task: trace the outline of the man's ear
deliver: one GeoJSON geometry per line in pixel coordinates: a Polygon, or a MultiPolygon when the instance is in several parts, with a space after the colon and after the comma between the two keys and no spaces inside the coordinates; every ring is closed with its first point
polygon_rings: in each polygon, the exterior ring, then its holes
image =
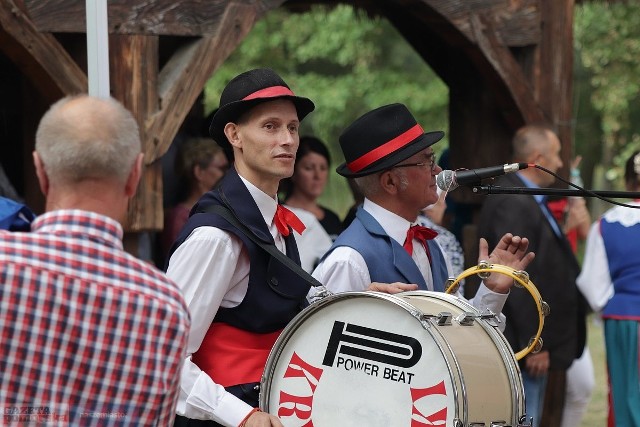
{"type": "Polygon", "coordinates": [[[242,147],[242,142],[239,133],[240,130],[238,124],[230,122],[225,125],[224,130],[225,135],[232,146],[241,149],[242,147]]]}
{"type": "Polygon", "coordinates": [[[130,198],[134,196],[136,192],[141,176],[143,167],[143,162],[144,154],[140,153],[136,158],[136,159],[125,184],[125,192],[126,196],[130,198]]]}
{"type": "Polygon", "coordinates": [[[44,166],[37,152],[34,150],[32,154],[35,168],[39,184],[40,189],[43,195],[47,197],[49,189],[49,179],[44,166]]]}
{"type": "Polygon", "coordinates": [[[399,187],[400,181],[396,174],[393,171],[389,170],[380,174],[379,179],[380,186],[382,190],[389,194],[395,194],[399,191],[399,187]]]}

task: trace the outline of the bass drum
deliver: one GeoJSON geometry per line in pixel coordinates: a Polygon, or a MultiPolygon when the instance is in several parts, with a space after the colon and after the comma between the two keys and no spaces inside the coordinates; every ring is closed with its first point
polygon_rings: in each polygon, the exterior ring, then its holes
{"type": "Polygon", "coordinates": [[[341,426],[392,427],[452,426],[457,427],[522,426],[525,421],[524,395],[520,372],[514,355],[500,331],[467,302],[452,295],[425,291],[416,291],[394,295],[372,292],[349,292],[328,296],[306,308],[285,328],[270,353],[261,383],[260,404],[262,410],[279,416],[286,427],[332,427],[341,426]]]}

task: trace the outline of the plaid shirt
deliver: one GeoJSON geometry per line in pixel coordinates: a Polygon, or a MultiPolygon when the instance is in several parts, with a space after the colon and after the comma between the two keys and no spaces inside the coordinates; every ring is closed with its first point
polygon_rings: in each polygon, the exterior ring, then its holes
{"type": "Polygon", "coordinates": [[[190,322],[188,310],[178,288],[158,270],[123,251],[121,226],[110,218],[86,211],[60,210],[41,215],[32,223],[32,233],[0,232],[0,407],[1,425],[25,425],[104,426],[108,425],[167,426],[173,422],[190,322]]]}

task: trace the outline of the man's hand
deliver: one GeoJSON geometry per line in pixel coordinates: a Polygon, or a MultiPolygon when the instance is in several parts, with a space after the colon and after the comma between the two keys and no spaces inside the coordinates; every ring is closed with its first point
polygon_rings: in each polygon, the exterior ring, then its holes
{"type": "Polygon", "coordinates": [[[584,199],[582,198],[570,198],[568,202],[568,208],[564,228],[565,233],[574,229],[576,229],[580,240],[586,239],[591,225],[591,218],[584,199]]]}
{"type": "Polygon", "coordinates": [[[372,282],[367,289],[367,291],[375,291],[387,293],[392,294],[400,293],[401,292],[414,290],[418,289],[418,285],[414,284],[408,284],[399,282],[389,283],[372,282]]]}
{"type": "MultiPolygon", "coordinates": [[[[483,238],[480,239],[479,248],[479,261],[485,260],[492,264],[498,264],[507,266],[517,270],[525,270],[536,255],[532,252],[527,252],[529,242],[527,238],[517,236],[507,233],[500,240],[489,256],[488,251],[488,242],[483,238]]],[[[498,293],[508,293],[513,284],[513,278],[500,273],[492,273],[484,282],[485,286],[491,290],[498,293]]]]}
{"type": "Polygon", "coordinates": [[[283,427],[283,425],[277,417],[273,415],[263,412],[258,411],[253,413],[249,417],[242,425],[242,427],[283,427]]]}
{"type": "Polygon", "coordinates": [[[525,358],[525,368],[528,374],[532,377],[536,377],[544,375],[548,372],[550,362],[549,357],[549,352],[545,350],[535,354],[529,353],[525,358]]]}

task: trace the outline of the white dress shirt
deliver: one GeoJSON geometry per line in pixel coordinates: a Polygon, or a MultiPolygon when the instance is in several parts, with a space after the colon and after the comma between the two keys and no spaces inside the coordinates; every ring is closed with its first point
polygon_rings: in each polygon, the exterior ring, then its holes
{"type": "MultiPolygon", "coordinates": [[[[194,419],[212,420],[223,425],[237,426],[252,409],[249,405],[226,391],[221,385],[217,384],[191,360],[192,354],[198,350],[216,314],[219,307],[235,307],[241,303],[248,289],[250,262],[248,254],[241,240],[233,234],[211,226],[203,226],[195,229],[171,256],[166,274],[181,288],[191,315],[191,325],[186,358],[182,371],[181,388],[176,410],[177,414],[194,419]]],[[[272,221],[276,211],[277,201],[240,176],[255,201],[280,251],[286,253],[285,242],[272,221]]]]}
{"type": "MultiPolygon", "coordinates": [[[[350,291],[365,291],[371,282],[371,278],[365,261],[361,254],[352,248],[343,246],[335,249],[317,266],[312,276],[325,285],[328,290],[335,293],[350,291]]],[[[411,223],[405,219],[387,210],[366,198],[363,204],[363,209],[373,216],[387,234],[402,246],[411,223]]],[[[485,285],[481,284],[474,298],[470,301],[474,307],[483,312],[488,309],[497,314],[501,312],[508,295],[494,292],[488,289],[485,285]]],[[[429,290],[433,290],[433,281],[429,261],[424,248],[418,241],[414,241],[412,258],[416,263],[426,283],[429,290]]],[[[504,331],[504,316],[500,314],[500,328],[504,331]]],[[[451,267],[447,263],[447,269],[451,277],[451,267]]]]}

